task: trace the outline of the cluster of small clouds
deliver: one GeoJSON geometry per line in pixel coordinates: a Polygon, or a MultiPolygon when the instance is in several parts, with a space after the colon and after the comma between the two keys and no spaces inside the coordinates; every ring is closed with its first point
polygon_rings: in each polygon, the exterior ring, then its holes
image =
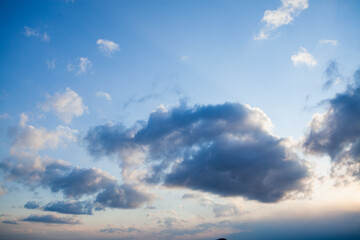
{"type": "Polygon", "coordinates": [[[281,26],[289,24],[294,20],[294,17],[298,16],[302,11],[308,8],[308,0],[282,0],[282,5],[278,9],[274,10],[266,10],[263,17],[261,21],[265,23],[265,25],[260,31],[254,38],[256,40],[263,40],[268,38],[271,32],[275,30],[281,26]]]}
{"type": "Polygon", "coordinates": [[[27,26],[25,26],[24,29],[24,33],[26,37],[37,37],[41,38],[41,40],[45,42],[49,42],[51,41],[51,37],[49,36],[47,32],[43,32],[43,33],[36,30],[27,26]]]}

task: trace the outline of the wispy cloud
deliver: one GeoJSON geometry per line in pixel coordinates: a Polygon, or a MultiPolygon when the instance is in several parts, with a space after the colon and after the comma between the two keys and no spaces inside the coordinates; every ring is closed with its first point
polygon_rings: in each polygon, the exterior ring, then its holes
{"type": "Polygon", "coordinates": [[[44,32],[42,33],[35,29],[31,28],[27,26],[25,26],[24,29],[24,35],[27,37],[37,37],[41,38],[42,41],[46,42],[50,42],[51,40],[51,39],[50,35],[46,32],[44,32]]]}
{"type": "Polygon", "coordinates": [[[189,60],[191,58],[188,56],[185,55],[181,56],[180,60],[181,58],[181,62],[182,60],[184,62],[189,60]]]}
{"type": "Polygon", "coordinates": [[[296,66],[303,64],[308,66],[309,67],[314,67],[317,63],[317,62],[314,58],[304,47],[300,47],[299,51],[290,57],[293,63],[295,67],[296,66]]]}
{"type": "Polygon", "coordinates": [[[50,61],[46,61],[46,66],[47,64],[48,69],[55,69],[55,61],[57,60],[54,59],[50,61]]]}
{"type": "Polygon", "coordinates": [[[98,39],[96,43],[98,45],[99,51],[103,53],[106,56],[110,56],[115,52],[120,50],[120,49],[119,45],[112,41],[103,39],[98,39]]]}
{"type": "Polygon", "coordinates": [[[24,32],[25,36],[30,37],[35,36],[33,37],[38,37],[40,35],[39,32],[34,29],[33,29],[29,27],[25,26],[24,28],[24,32]]]}
{"type": "Polygon", "coordinates": [[[84,57],[80,57],[80,62],[78,66],[79,67],[77,73],[79,75],[86,73],[92,68],[92,63],[88,58],[84,57]]]}
{"type": "Polygon", "coordinates": [[[83,103],[82,99],[76,92],[72,90],[68,87],[64,93],[56,93],[52,96],[50,95],[47,96],[47,101],[39,105],[41,109],[46,112],[54,112],[64,123],[70,124],[74,117],[79,117],[89,110],[83,103]]]}
{"type": "Polygon", "coordinates": [[[284,25],[290,24],[294,19],[294,17],[298,16],[302,11],[308,8],[308,0],[282,0],[282,5],[278,9],[274,10],[266,10],[262,19],[261,22],[265,23],[265,25],[260,31],[254,38],[254,40],[263,40],[268,38],[271,32],[284,25]]]}
{"type": "Polygon", "coordinates": [[[112,98],[110,94],[102,91],[98,91],[100,92],[96,92],[96,97],[99,97],[104,98],[109,101],[111,102],[112,100],[112,98]]]}
{"type": "Polygon", "coordinates": [[[70,63],[68,63],[67,67],[67,71],[70,72],[76,71],[76,75],[78,76],[86,73],[90,70],[92,69],[92,62],[86,57],[80,57],[79,60],[78,64],[70,63]]]}
{"type": "Polygon", "coordinates": [[[33,222],[45,223],[52,224],[80,224],[80,221],[72,217],[60,217],[53,215],[32,215],[28,217],[22,220],[22,221],[33,222]]]}
{"type": "Polygon", "coordinates": [[[323,45],[328,44],[335,46],[339,45],[338,44],[338,40],[322,39],[324,40],[319,40],[319,44],[323,45]]]}

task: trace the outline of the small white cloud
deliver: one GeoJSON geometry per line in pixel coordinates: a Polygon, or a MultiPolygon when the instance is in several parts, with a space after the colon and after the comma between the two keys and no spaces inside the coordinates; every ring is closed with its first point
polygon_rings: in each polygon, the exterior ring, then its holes
{"type": "Polygon", "coordinates": [[[304,47],[300,47],[299,51],[290,57],[293,62],[295,67],[296,66],[300,64],[304,64],[308,66],[309,67],[314,67],[317,63],[317,62],[313,57],[304,47]]]}
{"type": "Polygon", "coordinates": [[[92,67],[92,63],[88,58],[84,57],[80,57],[80,62],[78,66],[78,69],[77,74],[80,75],[88,72],[92,67]]]}
{"type": "Polygon", "coordinates": [[[112,54],[113,53],[119,50],[121,50],[120,49],[119,45],[112,41],[103,39],[98,39],[96,43],[98,45],[99,51],[103,53],[103,54],[107,56],[111,56],[112,54]]]}
{"type": "Polygon", "coordinates": [[[338,45],[338,41],[337,40],[323,39],[324,40],[319,40],[319,44],[324,45],[325,44],[329,44],[335,46],[337,46],[338,45]]]}
{"type": "Polygon", "coordinates": [[[55,69],[55,59],[51,61],[46,61],[46,66],[47,64],[48,69],[55,69]]]}
{"type": "Polygon", "coordinates": [[[51,38],[46,32],[42,35],[42,40],[46,42],[50,42],[51,38]]]}
{"type": "Polygon", "coordinates": [[[99,91],[100,92],[96,92],[96,96],[98,97],[102,97],[109,101],[112,101],[111,95],[110,94],[105,92],[99,91]]]}
{"type": "Polygon", "coordinates": [[[39,33],[35,30],[29,27],[25,26],[24,28],[25,32],[24,31],[25,36],[30,37],[32,36],[37,37],[39,36],[39,33]]]}
{"type": "Polygon", "coordinates": [[[254,35],[254,40],[262,40],[267,39],[272,31],[284,25],[290,24],[294,19],[294,17],[298,16],[302,11],[308,8],[308,0],[282,0],[282,5],[278,9],[274,10],[266,10],[262,19],[261,22],[265,23],[265,25],[255,37],[254,35]]]}
{"type": "Polygon", "coordinates": [[[79,117],[89,110],[83,103],[82,98],[75,92],[68,87],[64,93],[57,93],[52,96],[47,96],[47,102],[40,104],[40,108],[44,111],[47,112],[51,111],[55,113],[62,121],[68,124],[71,122],[74,117],[79,117]]]}

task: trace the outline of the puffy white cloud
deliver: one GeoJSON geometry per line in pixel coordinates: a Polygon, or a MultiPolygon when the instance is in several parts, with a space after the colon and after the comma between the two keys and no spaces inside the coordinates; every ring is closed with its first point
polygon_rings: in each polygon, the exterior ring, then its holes
{"type": "Polygon", "coordinates": [[[36,127],[31,125],[27,125],[28,117],[26,114],[22,113],[19,125],[21,126],[16,131],[15,140],[12,146],[11,151],[12,154],[16,155],[22,152],[36,152],[43,149],[48,148],[54,149],[55,148],[62,144],[65,145],[72,142],[75,142],[77,139],[76,135],[78,132],[65,126],[59,126],[53,131],[49,131],[44,128],[40,127],[36,127]]]}
{"type": "Polygon", "coordinates": [[[308,66],[309,67],[314,67],[317,63],[317,62],[314,58],[304,47],[300,47],[299,51],[293,55],[292,54],[291,59],[296,67],[297,65],[301,64],[304,64],[308,66]]]}
{"type": "Polygon", "coordinates": [[[96,91],[96,96],[99,97],[100,97],[107,99],[105,100],[112,101],[111,95],[108,93],[101,91],[97,92],[96,91]]]}
{"type": "Polygon", "coordinates": [[[119,45],[112,41],[103,39],[98,39],[96,43],[98,45],[99,51],[103,53],[103,54],[107,56],[111,56],[112,54],[113,53],[120,50],[120,49],[119,45]]]}
{"type": "Polygon", "coordinates": [[[52,96],[47,96],[47,101],[41,104],[40,106],[43,111],[47,112],[51,111],[55,113],[61,120],[68,124],[71,122],[74,117],[79,117],[89,110],[83,103],[82,99],[76,92],[72,90],[68,87],[64,93],[57,93],[52,96]]]}
{"type": "Polygon", "coordinates": [[[300,12],[308,8],[308,0],[282,0],[282,5],[278,9],[274,10],[266,10],[262,19],[262,21],[266,24],[254,38],[254,40],[263,40],[269,38],[270,32],[276,29],[281,26],[286,25],[292,22],[296,16],[300,14],[300,12]]]}

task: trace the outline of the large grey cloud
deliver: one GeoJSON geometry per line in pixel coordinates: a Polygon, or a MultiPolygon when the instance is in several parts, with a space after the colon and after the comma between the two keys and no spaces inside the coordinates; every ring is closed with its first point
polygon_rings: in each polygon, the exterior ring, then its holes
{"type": "Polygon", "coordinates": [[[334,163],[346,163],[352,173],[356,176],[360,177],[360,92],[360,69],[354,73],[354,80],[353,84],[349,86],[345,92],[337,94],[334,98],[327,100],[326,103],[328,104],[327,109],[323,114],[316,114],[314,115],[309,128],[305,136],[303,145],[308,152],[313,154],[328,155],[334,163]]]}
{"type": "Polygon", "coordinates": [[[132,128],[127,128],[121,125],[108,125],[98,126],[90,129],[85,139],[88,144],[87,148],[92,155],[97,156],[119,154],[123,165],[130,165],[129,160],[123,158],[127,151],[138,151],[146,155],[146,164],[149,168],[147,177],[143,179],[150,183],[163,183],[168,186],[181,186],[213,193],[224,196],[240,196],[265,202],[272,202],[279,201],[290,191],[303,190],[302,180],[309,175],[307,168],[285,145],[285,140],[271,134],[271,120],[259,109],[236,103],[227,103],[223,104],[189,107],[184,104],[171,109],[159,108],[150,114],[148,121],[138,122],[132,128]]]}

